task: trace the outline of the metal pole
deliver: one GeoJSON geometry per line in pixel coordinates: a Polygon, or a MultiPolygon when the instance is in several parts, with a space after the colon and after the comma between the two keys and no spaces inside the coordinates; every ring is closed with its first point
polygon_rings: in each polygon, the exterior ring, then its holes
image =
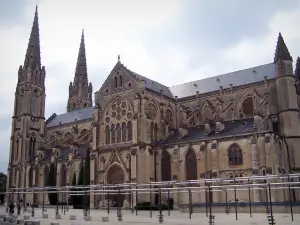
{"type": "Polygon", "coordinates": [[[152,189],[151,191],[152,187],[151,182],[150,180],[150,218],[152,218],[152,189]]]}
{"type": "MultiPolygon", "coordinates": [[[[108,216],[110,212],[110,201],[109,197],[110,199],[110,194],[109,193],[111,192],[108,192],[107,197],[108,205],[107,210],[108,216]]],[[[109,191],[109,188],[108,189],[109,191]]]]}
{"type": "Polygon", "coordinates": [[[120,202],[121,198],[121,194],[120,187],[118,191],[118,196],[117,209],[117,213],[118,221],[121,222],[122,220],[122,218],[121,205],[120,206],[121,200],[120,202]]]}
{"type": "Polygon", "coordinates": [[[208,210],[207,197],[207,190],[206,186],[207,184],[205,180],[205,205],[206,213],[206,217],[208,217],[208,210]]]}
{"type": "MultiPolygon", "coordinates": [[[[289,197],[290,211],[292,221],[294,221],[293,214],[293,207],[292,203],[291,188],[289,184],[288,187],[289,193],[289,197]]],[[[290,178],[288,173],[288,182],[290,182],[290,178]]]]}
{"type": "MultiPolygon", "coordinates": [[[[238,220],[237,213],[237,198],[236,193],[237,195],[236,191],[236,187],[234,187],[234,191],[235,205],[235,210],[236,220],[238,220]]],[[[234,184],[236,184],[235,177],[234,178],[234,184]]]]}
{"type": "Polygon", "coordinates": [[[42,211],[44,214],[44,207],[45,203],[44,205],[45,198],[44,187],[43,189],[43,193],[42,198],[43,196],[42,203],[42,211]]]}
{"type": "MultiPolygon", "coordinates": [[[[248,191],[249,199],[249,203],[250,217],[252,217],[252,210],[251,197],[250,186],[248,186],[248,191]]],[[[248,184],[250,184],[250,181],[248,177],[248,184]]]]}
{"type": "Polygon", "coordinates": [[[271,220],[271,225],[274,225],[275,224],[274,221],[273,213],[272,204],[271,190],[270,183],[268,183],[269,194],[270,206],[271,220]]]}
{"type": "Polygon", "coordinates": [[[189,219],[191,219],[192,209],[192,202],[191,204],[192,199],[191,195],[191,191],[192,190],[188,189],[189,201],[189,219]]]}
{"type": "Polygon", "coordinates": [[[212,218],[212,204],[211,199],[212,201],[211,197],[212,191],[211,193],[211,188],[210,183],[208,187],[209,197],[208,195],[209,203],[209,218],[212,218]]]}
{"type": "Polygon", "coordinates": [[[168,207],[168,216],[170,216],[170,190],[168,190],[167,195],[168,203],[167,201],[168,207]]]}
{"type": "MultiPolygon", "coordinates": [[[[56,200],[56,211],[55,215],[58,216],[59,214],[58,199],[58,194],[59,196],[58,189],[57,187],[56,200]]],[[[58,152],[56,152],[56,158],[55,162],[56,160],[55,173],[56,176],[55,177],[57,181],[57,164],[58,156],[58,152]]]]}
{"type": "MultiPolygon", "coordinates": [[[[136,197],[136,217],[138,215],[138,211],[137,207],[138,201],[138,193],[136,189],[135,193],[136,197]]],[[[137,185],[136,188],[137,190],[137,185]]]]}
{"type": "Polygon", "coordinates": [[[159,189],[159,216],[158,214],[159,223],[163,223],[162,207],[161,200],[161,189],[159,189]]]}
{"type": "Polygon", "coordinates": [[[225,188],[225,193],[226,207],[226,211],[225,209],[226,214],[229,214],[228,199],[228,194],[226,189],[225,188]]]}

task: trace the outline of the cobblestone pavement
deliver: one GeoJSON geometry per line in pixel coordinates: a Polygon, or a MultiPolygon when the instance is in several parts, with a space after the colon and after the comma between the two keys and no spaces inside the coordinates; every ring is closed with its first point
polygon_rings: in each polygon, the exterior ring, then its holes
{"type": "MultiPolygon", "coordinates": [[[[135,225],[148,223],[155,224],[159,224],[157,211],[152,211],[152,218],[150,218],[150,211],[139,211],[137,216],[129,210],[122,210],[122,222],[118,222],[117,211],[113,208],[108,215],[106,210],[97,210],[93,209],[90,213],[92,221],[84,221],[83,210],[77,209],[70,209],[63,214],[60,207],[59,212],[63,219],[55,219],[55,208],[48,208],[46,212],[50,218],[46,219],[42,219],[42,208],[35,209],[35,210],[35,216],[31,218],[31,215],[28,211],[27,215],[30,215],[30,220],[39,221],[41,225],[50,225],[50,222],[57,222],[61,225],[97,225],[102,222],[102,217],[109,217],[109,221],[108,224],[137,224],[135,225]],[[70,221],[70,215],[76,215],[76,220],[70,221]]],[[[239,213],[238,216],[238,220],[236,220],[234,212],[228,215],[219,213],[214,213],[215,219],[215,225],[268,225],[267,215],[265,213],[257,214],[253,214],[251,219],[249,214],[239,213]]],[[[171,215],[169,217],[167,211],[163,211],[163,224],[172,224],[176,225],[189,224],[195,224],[200,225],[205,224],[209,224],[209,220],[206,216],[206,214],[198,213],[191,214],[193,218],[189,219],[189,214],[176,211],[171,211],[171,215]]],[[[278,225],[287,225],[300,224],[300,214],[294,214],[294,221],[291,220],[290,214],[274,214],[275,222],[278,225]]],[[[0,215],[5,215],[5,207],[1,206],[0,209],[0,215]]],[[[24,217],[23,213],[19,218],[23,219],[24,217]]]]}

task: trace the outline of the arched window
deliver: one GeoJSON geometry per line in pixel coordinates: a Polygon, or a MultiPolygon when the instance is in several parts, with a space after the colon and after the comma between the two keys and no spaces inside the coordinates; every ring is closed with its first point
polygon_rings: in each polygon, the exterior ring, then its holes
{"type": "Polygon", "coordinates": [[[33,159],[35,156],[35,155],[36,139],[34,135],[34,134],[30,137],[29,144],[29,159],[33,159]]]}
{"type": "Polygon", "coordinates": [[[128,134],[127,138],[129,142],[130,141],[132,140],[132,124],[130,120],[127,124],[127,136],[128,134]]]}
{"type": "Polygon", "coordinates": [[[122,124],[122,142],[126,142],[126,124],[124,121],[122,124]]]}
{"type": "Polygon", "coordinates": [[[166,119],[165,119],[168,125],[172,126],[173,122],[173,115],[170,109],[167,109],[166,112],[166,119]]]}
{"type": "Polygon", "coordinates": [[[165,150],[163,150],[161,156],[161,180],[164,181],[170,181],[171,179],[171,161],[170,154],[165,150]]]}
{"type": "Polygon", "coordinates": [[[19,156],[20,152],[19,154],[19,138],[17,138],[16,141],[16,154],[15,159],[17,160],[19,156]]]}
{"type": "Polygon", "coordinates": [[[123,83],[123,79],[121,75],[119,78],[120,82],[118,83],[120,83],[120,87],[122,87],[123,83]]]}
{"type": "Polygon", "coordinates": [[[35,186],[38,187],[40,186],[39,183],[40,171],[38,166],[36,166],[35,171],[35,186]]]}
{"type": "Polygon", "coordinates": [[[245,99],[242,104],[242,113],[247,117],[252,117],[253,115],[253,98],[251,97],[249,97],[245,99]]]}
{"type": "Polygon", "coordinates": [[[29,175],[28,186],[31,187],[33,186],[33,170],[31,166],[29,170],[29,175]]]}
{"type": "Polygon", "coordinates": [[[61,167],[61,186],[66,186],[67,176],[67,170],[65,165],[64,163],[61,167]]]}
{"type": "Polygon", "coordinates": [[[195,152],[191,149],[190,148],[186,154],[185,160],[186,172],[186,179],[189,180],[197,180],[197,161],[195,152]]]}
{"type": "Polygon", "coordinates": [[[118,81],[117,77],[114,78],[115,88],[119,87],[118,86],[118,81]]]}
{"type": "Polygon", "coordinates": [[[48,181],[49,171],[49,167],[47,166],[45,166],[44,169],[44,186],[49,186],[47,185],[48,181]]]}
{"type": "Polygon", "coordinates": [[[113,123],[111,126],[111,143],[115,143],[116,139],[115,140],[116,137],[115,130],[115,126],[113,123]]]}
{"type": "Polygon", "coordinates": [[[229,147],[228,152],[228,157],[229,165],[232,166],[242,165],[243,163],[243,153],[241,149],[238,145],[234,144],[233,144],[229,147]]]}
{"type": "Polygon", "coordinates": [[[121,141],[121,129],[120,124],[117,124],[116,127],[116,143],[120,143],[121,141]]]}
{"type": "Polygon", "coordinates": [[[105,130],[106,136],[106,144],[110,144],[110,129],[108,125],[107,125],[105,130]]]}

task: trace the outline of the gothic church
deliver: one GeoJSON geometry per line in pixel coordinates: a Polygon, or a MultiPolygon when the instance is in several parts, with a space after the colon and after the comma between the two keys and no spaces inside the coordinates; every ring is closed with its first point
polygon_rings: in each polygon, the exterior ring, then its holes
{"type": "MultiPolygon", "coordinates": [[[[46,186],[50,165],[57,161],[57,186],[70,185],[75,173],[78,180],[79,169],[84,162],[86,154],[90,154],[90,184],[96,184],[182,180],[191,180],[220,177],[241,177],[245,176],[300,172],[300,128],[299,124],[300,66],[300,58],[297,59],[295,72],[292,58],[281,34],[278,37],[274,60],[267,64],[170,87],[152,80],[128,69],[118,60],[102,86],[93,93],[93,86],[88,80],[84,33],[82,33],[75,73],[74,81],[70,83],[66,114],[54,114],[45,120],[45,111],[46,91],[45,87],[46,67],[42,66],[40,54],[40,41],[37,8],[36,10],[24,63],[19,67],[12,122],[10,155],[8,169],[8,188],[21,187],[46,186]],[[94,93],[94,103],[91,97],[94,93]]],[[[140,195],[138,199],[124,196],[122,205],[126,207],[132,204],[149,201],[149,195],[140,195]]],[[[172,196],[175,208],[188,204],[188,194],[183,193],[172,196]]],[[[96,208],[104,206],[107,199],[100,195],[91,195],[91,205],[96,208]]],[[[286,201],[288,197],[284,191],[274,191],[273,201],[286,201]]],[[[193,203],[205,203],[205,193],[193,193],[193,203]]],[[[252,197],[255,202],[265,201],[265,195],[259,191],[253,191],[252,197]]],[[[212,197],[214,202],[225,202],[224,192],[215,192],[212,197]]],[[[247,201],[248,193],[238,193],[238,199],[247,201]]],[[[296,192],[293,197],[299,201],[300,194],[296,192]]],[[[41,203],[42,195],[36,199],[41,203]]],[[[165,195],[161,201],[166,201],[165,195]]],[[[14,196],[15,200],[21,196],[14,196]]]]}

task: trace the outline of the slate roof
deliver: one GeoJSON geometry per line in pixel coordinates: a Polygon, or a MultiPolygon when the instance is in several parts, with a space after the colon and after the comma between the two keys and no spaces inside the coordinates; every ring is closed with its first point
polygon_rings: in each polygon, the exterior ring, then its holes
{"type": "Polygon", "coordinates": [[[87,108],[76,110],[66,113],[54,116],[54,117],[49,119],[46,123],[47,128],[58,126],[60,122],[63,124],[71,123],[75,121],[77,118],[77,121],[80,121],[93,118],[92,117],[93,111],[93,107],[88,107],[90,108],[87,108]]]}
{"type": "MultiPolygon", "coordinates": [[[[230,88],[230,83],[235,87],[248,84],[260,82],[264,81],[265,77],[268,79],[274,79],[276,76],[276,65],[272,63],[229,73],[204,79],[169,87],[129,70],[132,74],[134,76],[141,80],[145,80],[145,86],[146,88],[158,93],[162,90],[164,95],[173,98],[176,96],[179,98],[183,98],[195,95],[197,90],[201,94],[207,93],[220,90],[220,85],[225,89],[230,88]]],[[[81,109],[58,115],[55,114],[49,118],[46,122],[46,127],[48,128],[58,126],[60,122],[63,124],[71,123],[75,121],[75,120],[80,121],[92,118],[93,111],[93,107],[81,109]]]]}
{"type": "Polygon", "coordinates": [[[162,90],[164,95],[170,97],[170,98],[174,98],[174,97],[171,92],[169,88],[169,87],[166,86],[162,84],[152,80],[146,77],[131,71],[131,73],[139,79],[145,81],[145,88],[149,89],[158,93],[162,90]]]}
{"type": "MultiPolygon", "coordinates": [[[[188,128],[188,133],[185,137],[179,138],[179,131],[178,131],[174,134],[170,135],[167,139],[159,143],[162,144],[174,144],[182,142],[189,142],[205,140],[210,139],[216,139],[228,136],[239,135],[256,132],[255,131],[254,127],[253,129],[254,120],[252,118],[248,118],[250,119],[247,119],[232,121],[225,122],[224,130],[222,132],[218,133],[214,133],[214,132],[209,135],[204,135],[204,129],[205,131],[204,125],[201,125],[196,127],[192,127],[188,128]]],[[[212,130],[216,129],[213,125],[212,130]]]]}
{"type": "Polygon", "coordinates": [[[272,79],[276,77],[276,65],[272,63],[246,69],[221,75],[199,80],[170,87],[169,88],[173,96],[178,96],[178,98],[182,98],[195,95],[197,90],[201,94],[215,91],[220,90],[220,86],[223,86],[223,90],[229,88],[232,83],[233,87],[264,81],[264,77],[267,76],[267,79],[272,79]]]}

